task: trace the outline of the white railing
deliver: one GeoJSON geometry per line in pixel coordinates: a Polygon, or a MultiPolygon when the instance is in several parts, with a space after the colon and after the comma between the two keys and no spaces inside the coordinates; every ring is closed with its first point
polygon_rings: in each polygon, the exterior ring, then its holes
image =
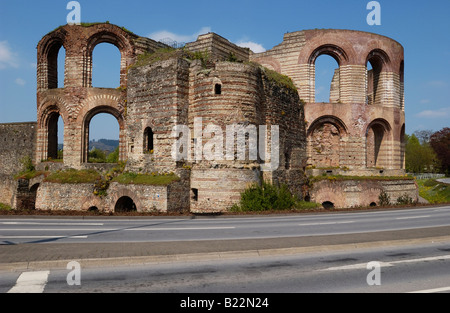
{"type": "Polygon", "coordinates": [[[445,174],[429,173],[408,173],[409,176],[412,176],[419,180],[424,179],[436,179],[445,177],[445,174]]]}

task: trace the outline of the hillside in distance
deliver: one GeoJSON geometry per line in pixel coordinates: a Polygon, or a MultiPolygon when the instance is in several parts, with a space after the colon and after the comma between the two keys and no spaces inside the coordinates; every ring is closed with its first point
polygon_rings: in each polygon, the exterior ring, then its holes
{"type": "MultiPolygon", "coordinates": [[[[89,141],[89,151],[91,151],[95,148],[99,149],[108,153],[113,152],[119,145],[119,140],[104,139],[94,140],[96,139],[89,141]]],[[[58,144],[58,150],[63,150],[63,144],[58,144]]]]}

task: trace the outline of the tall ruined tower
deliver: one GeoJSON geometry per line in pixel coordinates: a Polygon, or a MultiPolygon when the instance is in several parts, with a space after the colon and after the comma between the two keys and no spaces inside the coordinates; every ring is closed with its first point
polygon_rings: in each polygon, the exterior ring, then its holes
{"type": "MultiPolygon", "coordinates": [[[[328,174],[348,176],[404,176],[405,140],[404,82],[404,48],[397,42],[387,37],[365,32],[346,30],[321,30],[315,29],[296,32],[286,34],[281,44],[266,52],[251,55],[252,60],[292,78],[298,89],[300,97],[305,103],[305,112],[307,127],[307,138],[308,174],[315,176],[328,174]],[[322,55],[328,55],[335,59],[338,65],[330,87],[330,100],[326,103],[317,103],[315,99],[315,65],[317,58],[322,55]],[[368,70],[370,64],[372,69],[368,70]]],[[[335,202],[345,203],[345,193],[333,197],[335,202]]],[[[323,197],[317,192],[316,201],[321,202],[332,195],[331,191],[323,197]]],[[[357,206],[363,202],[361,198],[353,203],[357,206]]],[[[407,192],[412,188],[408,184],[404,184],[407,192]]],[[[376,203],[375,192],[370,202],[376,203]]]]}
{"type": "Polygon", "coordinates": [[[89,136],[89,125],[92,118],[96,115],[102,113],[109,113],[117,119],[120,129],[120,159],[124,161],[127,157],[124,134],[125,123],[127,75],[128,68],[135,62],[137,55],[157,50],[165,45],[146,38],[140,37],[120,27],[111,24],[104,23],[85,25],[68,25],[60,27],[42,38],[38,45],[37,88],[37,110],[38,132],[36,159],[38,163],[50,159],[57,159],[57,124],[60,116],[64,123],[64,165],[79,168],[88,162],[89,136]],[[108,43],[117,47],[121,54],[120,73],[120,88],[92,88],[92,57],[94,49],[99,43],[108,43]],[[64,86],[58,86],[58,54],[62,47],[66,50],[64,81],[64,86]]]}

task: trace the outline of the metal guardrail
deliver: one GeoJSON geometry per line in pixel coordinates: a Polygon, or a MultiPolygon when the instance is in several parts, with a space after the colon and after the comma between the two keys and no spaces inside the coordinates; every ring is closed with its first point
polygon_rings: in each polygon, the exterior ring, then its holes
{"type": "Polygon", "coordinates": [[[445,176],[445,174],[429,173],[408,173],[409,176],[412,176],[419,180],[424,179],[433,179],[444,178],[445,176]]]}

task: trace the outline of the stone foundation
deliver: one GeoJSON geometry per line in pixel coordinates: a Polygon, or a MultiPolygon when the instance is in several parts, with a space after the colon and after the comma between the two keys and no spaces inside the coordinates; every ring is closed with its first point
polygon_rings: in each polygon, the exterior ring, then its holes
{"type": "Polygon", "coordinates": [[[314,183],[310,191],[311,201],[323,204],[328,202],[333,204],[335,208],[344,208],[377,206],[380,205],[379,196],[384,191],[389,196],[391,204],[396,204],[398,198],[406,195],[414,201],[418,201],[418,191],[417,186],[414,180],[384,180],[366,179],[362,178],[361,180],[333,180],[325,179],[314,183]]]}
{"type": "Polygon", "coordinates": [[[189,191],[186,186],[186,182],[174,182],[168,186],[154,186],[150,185],[120,184],[116,182],[111,183],[107,191],[107,196],[102,197],[94,195],[94,184],[71,184],[51,183],[45,182],[41,184],[37,192],[36,199],[36,210],[42,210],[75,211],[84,211],[97,210],[100,212],[114,212],[122,210],[129,211],[130,207],[121,205],[121,203],[134,203],[134,207],[137,212],[182,212],[189,211],[189,191]]]}

